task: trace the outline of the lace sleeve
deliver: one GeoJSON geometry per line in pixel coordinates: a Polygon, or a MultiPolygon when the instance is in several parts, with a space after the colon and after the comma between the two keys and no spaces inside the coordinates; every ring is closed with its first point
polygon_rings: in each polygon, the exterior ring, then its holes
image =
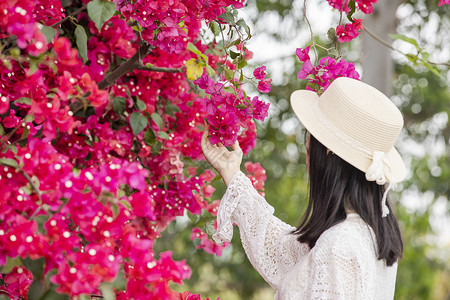
{"type": "Polygon", "coordinates": [[[274,210],[265,200],[253,187],[250,181],[242,172],[238,172],[232,179],[220,204],[217,216],[218,229],[213,238],[218,242],[231,240],[233,233],[233,223],[237,224],[239,228],[243,246],[248,258],[254,267],[272,287],[278,290],[284,277],[295,265],[301,256],[305,255],[309,251],[309,247],[298,242],[295,235],[289,234],[294,228],[273,216],[274,210]]]}

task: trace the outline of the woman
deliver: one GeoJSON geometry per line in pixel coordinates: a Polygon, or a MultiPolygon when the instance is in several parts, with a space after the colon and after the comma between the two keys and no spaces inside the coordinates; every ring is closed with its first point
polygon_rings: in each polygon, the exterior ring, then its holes
{"type": "Polygon", "coordinates": [[[275,299],[393,299],[398,261],[402,257],[403,247],[400,229],[387,197],[390,184],[403,180],[406,172],[401,158],[393,146],[403,125],[403,119],[399,111],[386,96],[374,88],[357,80],[346,78],[337,78],[320,97],[315,92],[303,90],[294,92],[290,98],[293,110],[310,134],[307,139],[307,160],[310,182],[310,194],[308,207],[299,226],[295,229],[273,216],[274,209],[256,191],[249,180],[240,170],[242,154],[237,141],[230,152],[222,145],[210,145],[207,126],[202,138],[202,148],[206,158],[221,175],[227,186],[227,190],[221,202],[217,216],[218,228],[214,238],[218,241],[231,241],[234,223],[238,224],[244,249],[252,265],[276,291],[275,299]]]}

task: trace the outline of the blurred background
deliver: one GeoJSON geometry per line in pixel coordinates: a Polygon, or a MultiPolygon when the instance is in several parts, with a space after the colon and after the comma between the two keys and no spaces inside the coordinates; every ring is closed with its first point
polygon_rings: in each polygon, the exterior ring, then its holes
{"type": "MultiPolygon", "coordinates": [[[[374,14],[363,16],[363,25],[366,29],[359,37],[343,47],[343,59],[354,62],[363,80],[387,94],[403,113],[405,126],[400,138],[396,145],[409,170],[406,180],[397,186],[391,194],[403,232],[405,246],[404,257],[399,263],[395,299],[450,299],[450,205],[449,198],[450,176],[450,130],[448,124],[450,108],[449,73],[450,47],[450,12],[449,5],[438,7],[438,0],[418,0],[414,1],[380,0],[374,6],[374,14]],[[414,45],[402,41],[389,39],[388,33],[399,33],[415,39],[421,48],[429,53],[429,61],[438,63],[435,67],[440,77],[420,64],[414,65],[403,53],[418,54],[414,45]],[[368,30],[397,50],[392,50],[368,34],[368,30]]],[[[255,54],[251,61],[254,66],[266,65],[269,76],[273,79],[272,92],[261,97],[271,103],[269,118],[257,124],[258,138],[255,149],[244,159],[261,163],[268,173],[265,186],[266,198],[275,209],[275,216],[296,227],[307,204],[307,181],[303,135],[302,127],[290,108],[289,97],[294,90],[305,88],[305,84],[296,77],[301,68],[294,49],[310,45],[311,37],[304,15],[304,1],[278,0],[248,0],[242,16],[251,27],[253,36],[248,47],[255,54]]],[[[175,260],[187,257],[187,263],[192,267],[192,277],[182,286],[173,286],[180,291],[189,290],[211,299],[273,299],[274,292],[249,263],[241,246],[239,233],[236,228],[230,247],[225,248],[220,258],[196,249],[190,238],[192,224],[181,218],[166,230],[155,246],[155,250],[165,251],[173,248],[175,260]]],[[[325,0],[309,0],[307,4],[307,16],[311,24],[316,42],[325,47],[330,47],[326,33],[329,28],[338,25],[339,13],[331,8],[325,0]]],[[[213,199],[221,199],[226,187],[221,181],[216,181],[213,199]]],[[[327,55],[322,49],[318,48],[320,58],[327,55]]]]}

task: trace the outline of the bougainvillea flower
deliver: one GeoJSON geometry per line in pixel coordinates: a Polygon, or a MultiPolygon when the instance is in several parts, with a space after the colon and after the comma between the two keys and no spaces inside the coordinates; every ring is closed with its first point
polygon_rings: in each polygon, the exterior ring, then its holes
{"type": "Polygon", "coordinates": [[[266,78],[266,74],[267,74],[266,70],[266,66],[262,66],[258,68],[257,68],[253,71],[253,75],[254,75],[256,79],[260,80],[266,78]]]}

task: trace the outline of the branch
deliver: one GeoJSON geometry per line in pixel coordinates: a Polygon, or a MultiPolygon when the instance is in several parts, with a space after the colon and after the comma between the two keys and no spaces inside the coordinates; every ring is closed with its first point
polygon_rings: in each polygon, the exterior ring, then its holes
{"type": "Polygon", "coordinates": [[[141,70],[142,70],[158,72],[173,73],[179,73],[184,72],[185,68],[184,66],[179,68],[173,68],[157,67],[153,66],[149,67],[143,66],[141,66],[136,69],[141,70]]]}
{"type": "Polygon", "coordinates": [[[154,48],[147,43],[142,45],[134,55],[128,60],[119,66],[108,75],[100,82],[98,84],[99,89],[105,89],[111,85],[117,80],[125,74],[138,68],[142,66],[141,59],[151,52],[154,48]]]}
{"type": "Polygon", "coordinates": [[[63,19],[52,25],[50,26],[55,27],[66,21],[71,18],[83,11],[87,9],[87,4],[79,8],[63,19]]]}
{"type": "MultiPolygon", "coordinates": [[[[364,26],[364,31],[368,34],[373,38],[382,44],[390,49],[399,53],[406,56],[407,54],[395,48],[389,43],[377,35],[366,26],[364,26]]],[[[428,61],[424,61],[422,58],[418,57],[417,58],[417,59],[425,63],[427,63],[435,65],[439,65],[450,66],[450,63],[439,63],[428,61]]]]}
{"type": "Polygon", "coordinates": [[[307,17],[306,8],[306,4],[307,0],[304,0],[304,5],[303,9],[304,13],[304,17],[307,22],[309,29],[311,37],[311,39],[314,51],[316,57],[315,58],[315,63],[317,66],[318,59],[318,55],[316,47],[316,42],[315,44],[314,36],[311,25],[308,18],[307,17]]]}
{"type": "Polygon", "coordinates": [[[18,170],[27,180],[31,185],[32,187],[35,191],[41,204],[42,204],[41,192],[40,191],[30,177],[30,176],[21,169],[18,169],[18,170]]]}

